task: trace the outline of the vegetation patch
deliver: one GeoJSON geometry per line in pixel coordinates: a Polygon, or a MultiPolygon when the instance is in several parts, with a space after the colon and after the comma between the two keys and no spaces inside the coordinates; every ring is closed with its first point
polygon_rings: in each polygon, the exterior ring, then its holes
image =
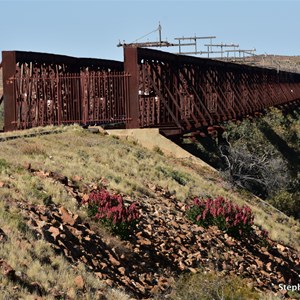
{"type": "Polygon", "coordinates": [[[165,176],[171,178],[179,184],[183,186],[184,186],[187,184],[188,180],[189,179],[187,175],[182,173],[179,171],[175,170],[165,167],[158,166],[157,168],[156,166],[156,170],[160,172],[165,176]]]}
{"type": "Polygon", "coordinates": [[[223,177],[232,187],[236,187],[240,190],[246,190],[255,195],[268,202],[289,216],[299,219],[300,189],[300,113],[299,108],[287,111],[281,110],[277,108],[271,108],[262,116],[240,121],[223,123],[226,132],[214,139],[198,137],[194,142],[187,139],[184,140],[183,146],[195,155],[201,158],[209,164],[220,170],[223,177]]]}
{"type": "Polygon", "coordinates": [[[107,190],[103,189],[101,190],[93,191],[89,196],[87,200],[83,199],[82,203],[87,206],[88,215],[101,223],[105,227],[114,234],[118,236],[123,239],[127,239],[130,235],[134,229],[138,221],[139,217],[137,206],[135,202],[126,207],[126,205],[121,195],[110,194],[107,190]]]}
{"type": "Polygon", "coordinates": [[[250,208],[245,205],[241,207],[232,203],[231,201],[227,200],[222,197],[218,197],[215,199],[207,198],[209,199],[200,199],[196,197],[193,201],[193,204],[187,212],[187,217],[195,223],[206,228],[210,226],[216,226],[220,229],[233,236],[237,237],[241,237],[248,236],[253,230],[253,224],[254,216],[250,208]]]}
{"type": "Polygon", "coordinates": [[[175,291],[171,297],[172,300],[197,300],[195,299],[208,300],[214,299],[223,300],[255,300],[261,299],[259,293],[255,291],[250,283],[236,276],[225,276],[221,274],[210,272],[212,273],[200,272],[196,274],[187,274],[180,277],[175,286],[175,291]]]}

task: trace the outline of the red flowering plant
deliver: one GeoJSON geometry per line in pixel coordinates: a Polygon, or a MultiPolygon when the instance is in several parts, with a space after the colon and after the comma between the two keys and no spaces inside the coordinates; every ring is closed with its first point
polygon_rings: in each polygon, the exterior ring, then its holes
{"type": "Polygon", "coordinates": [[[139,216],[138,209],[136,203],[133,203],[129,205],[125,205],[122,195],[110,194],[107,190],[104,189],[100,190],[96,190],[90,193],[88,200],[82,200],[82,204],[87,205],[88,215],[98,221],[111,231],[113,234],[117,235],[123,239],[127,239],[130,235],[132,231],[135,227],[138,221],[139,216]]]}
{"type": "Polygon", "coordinates": [[[241,237],[250,234],[253,230],[253,224],[254,216],[250,207],[245,205],[241,207],[237,205],[234,205],[231,201],[227,200],[222,197],[218,197],[215,199],[207,198],[209,199],[200,199],[196,197],[193,201],[193,205],[192,205],[187,212],[187,217],[195,223],[200,226],[207,227],[214,225],[220,229],[233,236],[237,237],[241,237]]]}

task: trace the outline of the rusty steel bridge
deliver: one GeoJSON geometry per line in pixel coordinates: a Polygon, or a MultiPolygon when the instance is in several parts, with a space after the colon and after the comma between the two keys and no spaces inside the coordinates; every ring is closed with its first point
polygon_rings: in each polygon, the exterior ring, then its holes
{"type": "Polygon", "coordinates": [[[300,102],[300,74],[188,56],[178,55],[160,51],[133,47],[124,47],[124,62],[101,59],[77,58],[52,54],[17,51],[2,51],[2,58],[4,113],[4,131],[17,130],[40,126],[78,123],[84,125],[114,124],[128,128],[159,128],[162,133],[169,136],[182,134],[219,126],[224,121],[237,120],[258,114],[272,106],[298,106],[300,102]]]}

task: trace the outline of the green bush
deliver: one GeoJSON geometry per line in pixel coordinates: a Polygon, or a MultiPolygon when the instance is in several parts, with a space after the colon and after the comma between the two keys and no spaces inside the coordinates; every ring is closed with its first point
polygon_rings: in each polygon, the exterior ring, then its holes
{"type": "Polygon", "coordinates": [[[213,300],[211,299],[220,300],[253,300],[260,299],[258,294],[253,288],[248,286],[246,281],[236,276],[225,276],[220,274],[214,273],[207,273],[202,272],[195,274],[187,274],[179,278],[175,285],[174,291],[171,295],[170,299],[175,300],[213,300]]]}
{"type": "Polygon", "coordinates": [[[188,175],[185,174],[179,171],[163,167],[157,165],[156,170],[160,172],[165,176],[171,178],[179,184],[183,186],[185,186],[187,183],[189,179],[188,175]]]}
{"type": "Polygon", "coordinates": [[[271,109],[265,116],[251,120],[253,121],[245,120],[239,124],[230,123],[226,124],[226,132],[228,144],[225,152],[222,156],[227,158],[226,162],[228,166],[227,173],[230,181],[239,186],[264,199],[274,196],[279,191],[287,186],[292,179],[289,171],[290,167],[290,162],[286,157],[288,151],[282,149],[289,149],[286,143],[288,139],[293,139],[295,134],[290,137],[291,124],[287,127],[290,123],[288,116],[283,115],[281,111],[277,109],[271,109]],[[280,152],[284,151],[284,155],[280,152]]]}
{"type": "Polygon", "coordinates": [[[298,192],[293,193],[286,191],[281,191],[268,201],[271,204],[278,209],[286,214],[286,215],[295,217],[296,219],[300,219],[300,193],[298,192]]]}

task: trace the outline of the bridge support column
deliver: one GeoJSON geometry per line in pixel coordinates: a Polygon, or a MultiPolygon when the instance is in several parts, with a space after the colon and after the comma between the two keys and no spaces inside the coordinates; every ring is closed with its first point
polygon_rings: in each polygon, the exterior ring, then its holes
{"type": "Polygon", "coordinates": [[[2,51],[2,58],[3,80],[3,84],[4,106],[4,131],[12,131],[17,129],[16,116],[16,100],[14,90],[14,83],[13,78],[16,72],[16,55],[15,51],[2,51]]]}
{"type": "Polygon", "coordinates": [[[130,129],[133,128],[139,128],[139,72],[138,55],[137,48],[125,47],[124,50],[124,71],[130,74],[129,83],[129,103],[128,107],[129,107],[128,115],[130,119],[126,125],[126,128],[130,129]]]}

